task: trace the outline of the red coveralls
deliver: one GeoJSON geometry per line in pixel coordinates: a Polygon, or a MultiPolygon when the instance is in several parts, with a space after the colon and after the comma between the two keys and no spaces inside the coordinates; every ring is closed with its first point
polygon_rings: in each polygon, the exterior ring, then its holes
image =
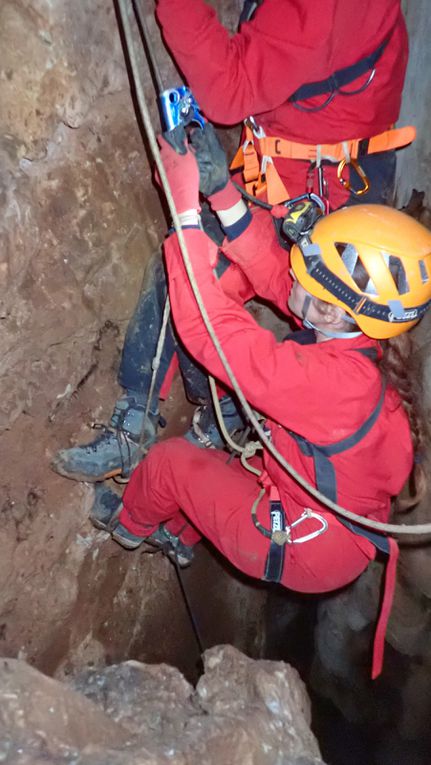
{"type": "MultiPolygon", "coordinates": [[[[235,124],[252,114],[268,135],[310,144],[338,143],[344,140],[371,137],[388,129],[398,118],[408,53],[407,35],[399,0],[321,0],[314,2],[299,0],[264,0],[251,21],[242,25],[240,32],[232,36],[220,23],[213,8],[202,0],[158,0],[157,15],[167,44],[205,114],[211,121],[227,125],[235,124]],[[377,64],[374,80],[362,93],[348,97],[338,95],[322,111],[311,113],[299,111],[287,99],[303,84],[326,79],[337,70],[350,66],[374,52],[389,35],[389,42],[377,64]]],[[[276,167],[292,197],[304,192],[309,163],[298,160],[276,159],[276,167]]],[[[345,203],[348,194],[336,179],[336,165],[325,167],[325,176],[329,184],[331,207],[335,209],[345,203]]],[[[344,90],[355,90],[368,79],[365,74],[359,81],[347,86],[344,90]]],[[[318,96],[306,104],[323,104],[326,96],[318,96]]]]}
{"type": "MultiPolygon", "coordinates": [[[[311,484],[315,485],[313,460],[304,455],[285,427],[322,446],[354,434],[372,412],[381,394],[382,380],[375,364],[355,348],[380,348],[377,342],[364,336],[303,346],[291,341],[277,342],[271,332],[260,327],[243,307],[225,293],[211,271],[217,248],[199,229],[186,229],[184,233],[198,283],[211,321],[241,387],[252,406],[267,415],[267,425],[276,448],[311,484]]],[[[181,439],[170,439],[154,446],[144,461],[136,468],[125,491],[120,522],[136,535],[147,536],[162,522],[186,544],[193,544],[202,532],[240,571],[262,579],[270,541],[255,528],[250,511],[259,491],[258,479],[237,463],[226,465],[226,453],[199,449],[181,439]]],[[[399,493],[411,470],[413,456],[408,420],[396,391],[388,387],[377,422],[358,445],[331,458],[336,471],[339,503],[356,513],[382,521],[388,518],[391,497],[399,493]]],[[[317,538],[304,543],[287,545],[282,581],[286,587],[303,592],[326,592],[352,582],[375,556],[375,548],[369,541],[348,531],[331,512],[312,498],[265,452],[266,482],[277,486],[289,525],[299,518],[306,506],[322,514],[330,527],[317,538]]],[[[292,281],[289,272],[289,255],[278,246],[269,214],[259,209],[245,233],[226,246],[225,253],[245,271],[256,293],[286,312],[286,303],[292,281]]],[[[179,335],[190,352],[212,375],[229,387],[229,381],[201,318],[185,272],[175,234],[165,242],[172,310],[179,335]]],[[[317,529],[319,523],[309,519],[291,532],[293,540],[317,529]]],[[[258,507],[258,519],[266,528],[270,528],[268,495],[258,507]]]]}

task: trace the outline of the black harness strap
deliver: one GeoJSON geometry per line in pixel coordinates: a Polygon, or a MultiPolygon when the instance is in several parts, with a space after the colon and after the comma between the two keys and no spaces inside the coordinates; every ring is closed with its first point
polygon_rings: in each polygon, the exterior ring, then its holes
{"type": "Polygon", "coordinates": [[[263,0],[244,0],[243,7],[240,16],[238,26],[245,22],[250,21],[258,7],[262,4],[263,0]]]}
{"type": "Polygon", "coordinates": [[[271,530],[271,539],[270,546],[266,560],[265,569],[262,579],[265,581],[279,583],[281,579],[284,565],[285,549],[285,543],[280,544],[274,541],[274,532],[281,531],[285,531],[286,527],[286,522],[284,510],[280,501],[270,501],[270,508],[271,530]]]}
{"type": "MultiPolygon", "coordinates": [[[[371,413],[364,423],[352,435],[326,446],[320,446],[315,444],[291,430],[285,430],[296,442],[304,455],[312,457],[314,462],[316,486],[321,493],[333,502],[337,502],[337,486],[335,470],[329,458],[357,445],[370,431],[379,417],[384,401],[386,386],[383,381],[379,400],[371,413]]],[[[279,544],[273,540],[274,531],[286,531],[286,521],[284,511],[280,501],[270,501],[271,533],[266,530],[265,536],[271,537],[271,541],[266,561],[263,580],[279,583],[282,575],[284,562],[284,547],[286,542],[279,544]]],[[[389,540],[383,535],[364,528],[340,517],[339,520],[352,532],[366,537],[380,550],[389,554],[389,540]]],[[[353,349],[375,362],[377,355],[375,348],[353,349]]],[[[309,344],[310,336],[308,332],[298,332],[298,343],[303,344],[309,344]]],[[[295,332],[289,339],[294,339],[295,332]]]]}
{"type": "Polygon", "coordinates": [[[369,528],[363,527],[339,516],[338,520],[352,532],[366,538],[378,549],[385,554],[390,555],[390,546],[389,539],[381,533],[375,532],[369,528]]]}
{"type": "Polygon", "coordinates": [[[361,441],[368,433],[376,422],[382,408],[385,392],[385,385],[383,384],[379,400],[371,414],[359,429],[350,436],[332,444],[325,446],[319,446],[292,431],[286,430],[298,444],[303,454],[312,457],[314,461],[316,482],[317,489],[329,499],[337,503],[337,494],[335,470],[329,458],[353,447],[361,441]]]}
{"type": "MultiPolygon", "coordinates": [[[[340,93],[342,88],[350,84],[367,72],[373,69],[378,61],[381,57],[390,39],[390,34],[378,47],[374,52],[352,65],[339,69],[323,80],[305,84],[301,86],[289,97],[288,101],[294,103],[312,98],[319,95],[340,93]]],[[[341,95],[349,95],[349,93],[343,94],[341,91],[341,95]]]]}

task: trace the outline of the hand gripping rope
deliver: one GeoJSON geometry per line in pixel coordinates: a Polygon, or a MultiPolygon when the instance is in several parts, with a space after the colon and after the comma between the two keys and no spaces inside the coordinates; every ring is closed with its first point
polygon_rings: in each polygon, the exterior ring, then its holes
{"type": "Polygon", "coordinates": [[[131,69],[134,89],[136,93],[139,111],[165,194],[188,277],[204,323],[236,395],[247,417],[257,434],[263,445],[294,480],[316,499],[337,514],[362,526],[386,533],[397,535],[420,535],[431,534],[431,523],[423,524],[388,524],[372,520],[356,514],[330,500],[305,480],[277,450],[265,433],[242,391],[212,325],[197,284],[168,180],[161,158],[144,92],[129,19],[127,0],[118,0],[118,4],[125,42],[127,56],[131,69]]]}

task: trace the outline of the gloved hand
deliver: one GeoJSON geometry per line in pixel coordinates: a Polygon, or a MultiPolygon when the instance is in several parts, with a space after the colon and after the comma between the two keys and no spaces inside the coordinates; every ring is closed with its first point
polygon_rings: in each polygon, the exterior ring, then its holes
{"type": "MultiPolygon", "coordinates": [[[[178,153],[172,146],[162,135],[158,139],[161,156],[165,170],[171,189],[174,201],[178,214],[192,210],[200,210],[199,197],[199,170],[197,162],[193,153],[184,145],[184,153],[178,153]]],[[[156,182],[161,186],[160,180],[156,173],[156,182]]]]}
{"type": "Polygon", "coordinates": [[[192,133],[190,139],[199,167],[200,182],[199,189],[206,198],[225,188],[229,180],[229,171],[225,152],[220,142],[212,123],[206,122],[203,128],[195,128],[192,133]]]}
{"type": "Polygon", "coordinates": [[[195,129],[191,136],[191,143],[196,156],[199,168],[200,182],[199,188],[202,194],[207,197],[214,211],[227,210],[239,202],[241,195],[231,182],[225,152],[211,123],[205,123],[204,129],[195,129]]]}

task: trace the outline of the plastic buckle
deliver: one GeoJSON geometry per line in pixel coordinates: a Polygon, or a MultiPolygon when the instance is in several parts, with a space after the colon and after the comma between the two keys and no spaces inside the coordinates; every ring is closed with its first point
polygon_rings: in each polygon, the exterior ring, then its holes
{"type": "Polygon", "coordinates": [[[355,196],[361,196],[366,193],[367,193],[370,187],[370,182],[362,167],[356,159],[352,158],[348,160],[344,158],[339,162],[337,169],[337,177],[343,187],[355,196]],[[363,187],[356,190],[351,185],[350,181],[343,178],[342,175],[344,169],[346,165],[352,167],[360,179],[363,183],[363,187]]]}
{"type": "Polygon", "coordinates": [[[272,157],[271,157],[267,155],[263,155],[261,161],[261,172],[262,176],[265,176],[267,171],[267,167],[269,164],[273,164],[273,162],[272,157]]]}

